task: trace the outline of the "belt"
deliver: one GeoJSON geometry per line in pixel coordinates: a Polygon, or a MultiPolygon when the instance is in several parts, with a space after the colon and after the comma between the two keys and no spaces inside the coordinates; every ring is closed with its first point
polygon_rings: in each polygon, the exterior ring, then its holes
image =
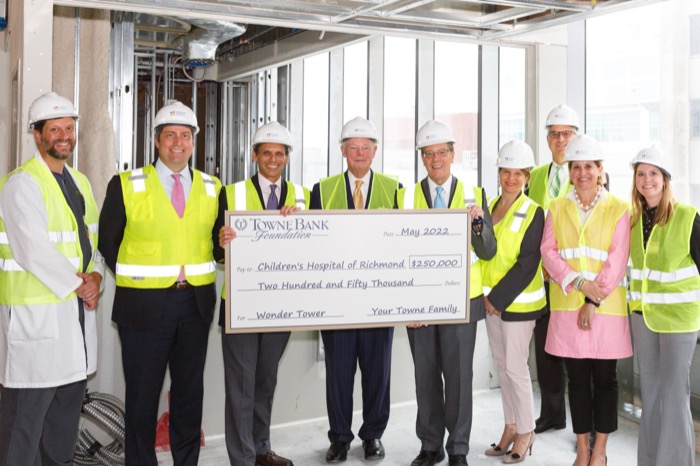
{"type": "Polygon", "coordinates": [[[182,281],[180,282],[175,282],[170,288],[170,289],[178,291],[186,290],[192,287],[192,285],[186,281],[182,281]]]}

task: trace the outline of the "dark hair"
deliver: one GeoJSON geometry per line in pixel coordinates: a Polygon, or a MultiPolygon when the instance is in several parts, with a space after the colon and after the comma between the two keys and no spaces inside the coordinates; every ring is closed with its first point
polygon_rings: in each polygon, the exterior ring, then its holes
{"type": "Polygon", "coordinates": [[[195,137],[195,128],[191,126],[187,125],[181,125],[168,123],[166,124],[160,125],[155,128],[155,136],[154,134],[155,139],[159,139],[160,136],[163,130],[166,126],[185,126],[189,128],[190,128],[192,134],[193,140],[195,137]]]}

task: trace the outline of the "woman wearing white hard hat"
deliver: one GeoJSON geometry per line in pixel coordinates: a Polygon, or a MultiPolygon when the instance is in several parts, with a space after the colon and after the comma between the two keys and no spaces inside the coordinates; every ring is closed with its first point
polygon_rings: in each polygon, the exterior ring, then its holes
{"type": "Polygon", "coordinates": [[[501,148],[497,162],[501,192],[500,196],[489,202],[498,246],[496,257],[482,263],[482,277],[485,297],[484,302],[487,314],[486,324],[491,350],[499,369],[505,424],[500,441],[484,452],[488,456],[504,456],[504,463],[518,463],[523,461],[528,450],[531,454],[535,433],[534,401],[528,364],[529,348],[536,320],[546,312],[546,299],[539,248],[544,226],[544,213],[542,208],[523,193],[523,189],[529,179],[531,169],[535,164],[532,149],[523,141],[510,141],[501,148]],[[512,443],[512,451],[507,453],[512,443]]]}
{"type": "Polygon", "coordinates": [[[638,466],[664,465],[695,466],[695,437],[690,406],[690,367],[700,327],[700,221],[696,208],[675,201],[670,185],[671,173],[662,153],[657,147],[649,147],[640,151],[631,163],[634,173],[632,192],[632,223],[630,253],[631,262],[630,285],[630,310],[635,352],[639,366],[642,406],[638,452],[638,466]]]}
{"type": "Polygon", "coordinates": [[[545,349],[548,353],[564,358],[568,376],[568,389],[573,429],[577,437],[577,454],[574,466],[607,464],[606,449],[608,435],[617,429],[617,402],[618,394],[616,372],[617,359],[632,356],[624,278],[629,252],[630,219],[628,205],[605,190],[602,149],[596,140],[586,135],[578,135],[570,142],[566,151],[570,181],[574,188],[565,197],[556,199],[550,203],[541,246],[543,264],[550,274],[550,299],[551,315],[545,349]],[[589,450],[589,434],[595,432],[594,450],[589,450]]]}

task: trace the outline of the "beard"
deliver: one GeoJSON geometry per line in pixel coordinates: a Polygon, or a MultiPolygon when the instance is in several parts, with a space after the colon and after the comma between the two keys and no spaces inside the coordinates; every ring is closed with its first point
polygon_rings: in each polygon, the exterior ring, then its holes
{"type": "Polygon", "coordinates": [[[75,146],[75,139],[66,139],[58,140],[51,142],[42,137],[42,145],[46,153],[52,157],[58,160],[65,160],[70,157],[73,153],[75,146]],[[56,149],[56,145],[66,142],[70,143],[70,149],[65,153],[61,153],[56,149]]]}

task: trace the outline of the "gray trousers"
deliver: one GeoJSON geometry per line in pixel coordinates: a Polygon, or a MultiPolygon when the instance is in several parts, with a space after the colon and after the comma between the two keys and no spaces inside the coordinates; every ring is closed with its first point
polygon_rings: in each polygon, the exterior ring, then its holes
{"type": "Polygon", "coordinates": [[[57,387],[21,389],[3,387],[0,397],[0,466],[41,466],[72,465],[76,445],[81,408],[85,396],[86,380],[57,387]]]}
{"type": "Polygon", "coordinates": [[[290,337],[290,332],[276,332],[272,333],[230,334],[222,333],[222,343],[225,377],[225,434],[228,456],[232,465],[241,466],[254,466],[256,455],[263,455],[271,450],[270,439],[270,424],[273,398],[277,382],[278,365],[290,337]]]}
{"type": "Polygon", "coordinates": [[[634,349],[639,368],[642,402],[642,411],[638,449],[638,466],[695,466],[695,436],[690,406],[690,367],[697,341],[698,332],[686,333],[654,333],[647,327],[641,314],[632,312],[632,326],[634,349]]]}
{"type": "Polygon", "coordinates": [[[416,433],[422,444],[422,449],[430,451],[441,451],[446,428],[449,433],[445,447],[449,455],[468,454],[472,420],[472,395],[473,361],[477,327],[477,322],[467,324],[430,325],[414,329],[408,329],[408,336],[415,367],[416,394],[418,410],[416,424],[416,433]]]}

